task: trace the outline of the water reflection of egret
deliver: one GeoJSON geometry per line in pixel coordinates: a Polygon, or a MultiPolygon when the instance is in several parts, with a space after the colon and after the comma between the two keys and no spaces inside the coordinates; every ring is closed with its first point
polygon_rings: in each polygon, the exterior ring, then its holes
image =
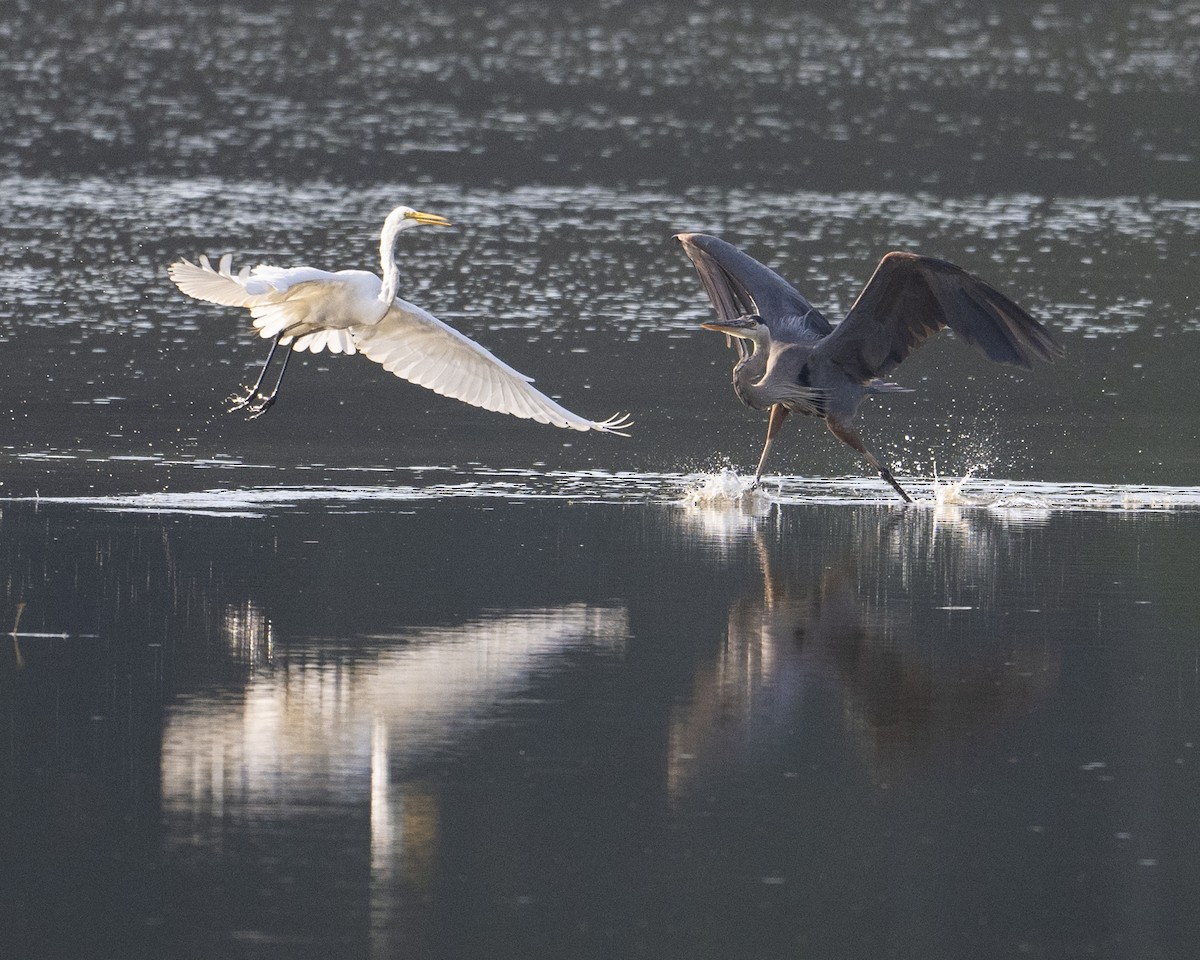
{"type": "Polygon", "coordinates": [[[268,669],[253,673],[237,701],[224,697],[177,701],[168,712],[162,740],[161,790],[168,836],[174,843],[199,847],[207,854],[219,854],[226,835],[245,815],[274,819],[317,817],[337,806],[364,815],[369,828],[369,867],[372,955],[394,956],[387,939],[398,926],[395,914],[404,909],[405,890],[428,896],[440,833],[439,783],[421,774],[421,764],[468,746],[474,734],[498,717],[497,707],[552,666],[555,657],[581,648],[619,651],[629,631],[626,609],[574,604],[551,608],[504,612],[455,626],[416,629],[358,638],[351,652],[322,645],[310,654],[291,643],[268,669]]]}
{"type": "Polygon", "coordinates": [[[223,616],[222,629],[229,655],[236,661],[249,664],[264,663],[271,661],[273,650],[273,638],[271,622],[262,609],[251,600],[240,604],[227,607],[223,616]]]}
{"type": "Polygon", "coordinates": [[[11,635],[13,642],[15,664],[18,669],[22,669],[24,665],[24,659],[21,651],[19,639],[19,625],[26,606],[26,601],[19,601],[16,606],[14,621],[11,635]]]}
{"type": "Polygon", "coordinates": [[[229,397],[230,410],[246,410],[251,418],[263,415],[275,402],[293,350],[352,354],[359,351],[392,373],[443,395],[492,411],[566,428],[618,433],[632,424],[626,416],[598,422],[579,417],[530,385],[533,381],[495,357],[489,351],[421,308],[398,297],[399,277],[395,246],[401,231],[422,224],[449,226],[447,219],[401,206],[388,213],[380,235],[381,277],[360,269],[331,272],[308,267],[281,268],[260,266],[232,274],[230,257],[226,254],[215,271],[203,255],[198,266],[184,259],[169,265],[169,275],[184,293],[202,301],[248,308],[261,337],[274,341],[257,381],[242,394],[229,397]],[[275,385],[268,394],[261,389],[278,346],[287,347],[275,385]]]}
{"type": "Polygon", "coordinates": [[[269,669],[252,675],[236,704],[221,698],[180,701],[169,711],[163,735],[162,790],[165,807],[192,819],[220,820],[220,806],[226,798],[249,810],[280,799],[300,810],[312,803],[376,804],[372,822],[381,829],[386,804],[403,809],[390,779],[397,770],[460,744],[475,728],[488,723],[496,706],[562,652],[581,647],[620,648],[628,631],[625,608],[576,605],[502,613],[452,627],[423,629],[361,638],[352,658],[333,656],[324,647],[310,658],[294,646],[269,669]]]}

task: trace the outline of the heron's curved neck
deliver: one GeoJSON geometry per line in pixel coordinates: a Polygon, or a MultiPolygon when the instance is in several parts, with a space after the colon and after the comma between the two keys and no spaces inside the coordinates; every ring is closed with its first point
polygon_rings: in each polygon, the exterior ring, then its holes
{"type": "Polygon", "coordinates": [[[398,268],[395,248],[398,231],[385,226],[380,238],[380,261],[382,277],[382,284],[378,298],[385,304],[390,306],[398,294],[400,277],[398,268]]]}
{"type": "Polygon", "coordinates": [[[761,409],[771,405],[766,401],[757,385],[766,371],[770,345],[760,343],[757,339],[752,341],[751,352],[733,367],[733,385],[735,393],[742,402],[749,406],[761,409]]]}

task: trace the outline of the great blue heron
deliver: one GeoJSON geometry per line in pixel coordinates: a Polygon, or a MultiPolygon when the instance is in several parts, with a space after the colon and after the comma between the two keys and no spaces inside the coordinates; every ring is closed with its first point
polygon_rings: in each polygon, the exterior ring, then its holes
{"type": "Polygon", "coordinates": [[[421,308],[398,297],[399,276],[395,246],[401,231],[422,224],[450,226],[445,218],[400,205],[387,215],[380,234],[381,277],[364,270],[330,272],[308,267],[279,268],[261,265],[232,274],[230,255],[223,256],[216,270],[203,255],[198,265],[182,259],[169,266],[169,276],[186,295],[208,302],[248,308],[261,337],[274,340],[258,379],[245,393],[229,396],[230,410],[247,410],[250,419],[260,416],[273,405],[293,350],[352,354],[359,351],[393,374],[444,395],[485,409],[575,430],[620,433],[633,424],[625,415],[602,421],[592,421],[576,415],[530,385],[533,381],[492,355],[488,350],[421,308]],[[265,394],[260,391],[277,348],[288,348],[273,389],[265,394]]]}
{"type": "Polygon", "coordinates": [[[901,252],[886,253],[843,321],[836,327],[779,275],[722,239],[701,233],[682,233],[675,236],[695,266],[719,319],[701,326],[736,338],[740,357],[733,371],[734,392],[746,405],[770,412],[766,439],[755,475],[756,486],[760,481],[771,445],[789,411],[823,419],[833,435],[862,454],[907,503],[912,500],[851,425],[858,408],[867,394],[904,391],[898,385],[882,380],[927,339],[947,326],[992,360],[1029,369],[1033,358],[1051,361],[1064,352],[1049,331],[1019,306],[978,277],[945,260],[901,252]]]}

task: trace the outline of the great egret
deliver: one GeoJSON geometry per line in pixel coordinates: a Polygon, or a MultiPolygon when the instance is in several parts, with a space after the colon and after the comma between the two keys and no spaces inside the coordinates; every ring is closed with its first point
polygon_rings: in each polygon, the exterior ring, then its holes
{"type": "Polygon", "coordinates": [[[906,391],[898,385],[881,380],[927,339],[947,326],[993,361],[1030,369],[1032,358],[1050,361],[1064,353],[1047,329],[1016,304],[978,277],[947,261],[903,252],[886,253],[843,321],[834,327],[797,291],[773,271],[720,238],[698,233],[683,233],[675,236],[696,268],[719,319],[701,326],[737,338],[740,358],[733,371],[734,392],[747,406],[770,411],[767,435],[754,479],[760,483],[770,447],[789,411],[823,419],[833,435],[863,455],[907,503],[912,501],[850,424],[867,394],[906,391]]]}
{"type": "Polygon", "coordinates": [[[247,409],[250,418],[261,416],[274,404],[292,351],[362,353],[395,375],[444,395],[489,410],[573,430],[623,433],[633,422],[625,415],[597,422],[580,417],[531,386],[532,380],[512,368],[477,343],[419,307],[397,297],[399,282],[395,245],[401,231],[422,224],[450,226],[446,218],[399,205],[386,216],[380,235],[381,277],[362,270],[325,271],[309,267],[280,268],[262,265],[233,274],[229,254],[222,257],[216,270],[204,255],[197,265],[183,259],[169,265],[168,275],[184,293],[201,301],[248,308],[260,336],[274,341],[257,381],[242,394],[230,396],[231,410],[247,409]],[[260,392],[276,350],[281,346],[288,348],[273,389],[267,394],[260,392]]]}

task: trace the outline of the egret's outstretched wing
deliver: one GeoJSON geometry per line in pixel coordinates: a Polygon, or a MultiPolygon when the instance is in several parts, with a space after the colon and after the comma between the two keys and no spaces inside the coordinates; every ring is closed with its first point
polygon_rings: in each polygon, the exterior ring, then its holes
{"type": "MultiPolygon", "coordinates": [[[[261,338],[273,339],[283,334],[281,344],[294,343],[294,349],[318,353],[327,348],[333,353],[355,353],[354,341],[346,327],[357,318],[346,315],[346,304],[363,294],[356,288],[363,282],[358,273],[341,275],[309,267],[281,268],[265,266],[245,267],[237,274],[231,273],[231,255],[222,256],[215,271],[206,255],[200,255],[198,265],[184,259],[170,264],[168,275],[185,294],[202,301],[249,309],[261,338]]],[[[368,289],[365,293],[368,300],[375,294],[368,289]]],[[[374,277],[376,292],[380,282],[374,277]]]]}
{"type": "Polygon", "coordinates": [[[798,332],[807,331],[816,335],[827,335],[833,328],[825,317],[795,288],[775,272],[726,241],[714,236],[700,233],[683,233],[676,236],[686,254],[692,261],[720,320],[728,320],[743,314],[758,314],[773,331],[777,321],[793,325],[798,332]]]}
{"type": "Polygon", "coordinates": [[[995,361],[1029,369],[1034,358],[1050,361],[1064,352],[1045,327],[1014,302],[976,276],[944,260],[902,252],[886,253],[844,320],[814,349],[812,357],[829,359],[861,383],[886,375],[927,339],[947,327],[995,361]]]}
{"type": "Polygon", "coordinates": [[[352,328],[358,350],[393,374],[441,394],[488,410],[574,430],[619,433],[633,424],[627,417],[614,417],[604,421],[592,421],[576,415],[531,386],[531,380],[497,358],[483,347],[415,305],[397,299],[379,324],[352,328]]]}

